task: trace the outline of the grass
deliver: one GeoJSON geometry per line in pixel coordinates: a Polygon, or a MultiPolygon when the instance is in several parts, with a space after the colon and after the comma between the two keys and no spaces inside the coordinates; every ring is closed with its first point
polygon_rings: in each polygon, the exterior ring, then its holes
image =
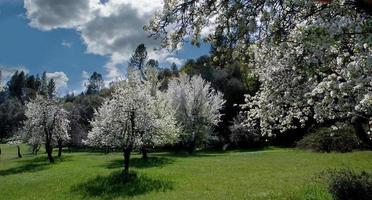
{"type": "Polygon", "coordinates": [[[146,163],[140,159],[138,154],[134,155],[131,161],[131,176],[125,177],[121,174],[122,154],[118,153],[105,154],[101,153],[83,152],[64,153],[63,158],[50,165],[47,161],[45,153],[34,157],[26,146],[22,146],[23,158],[18,159],[16,153],[16,146],[0,145],[2,149],[2,155],[0,155],[0,199],[128,199],[232,199],[332,199],[324,184],[317,180],[324,170],[336,168],[349,168],[355,170],[361,170],[372,171],[372,152],[368,151],[341,154],[337,153],[320,154],[290,149],[271,148],[266,150],[256,151],[200,152],[195,155],[163,153],[151,154],[149,159],[146,163]]]}

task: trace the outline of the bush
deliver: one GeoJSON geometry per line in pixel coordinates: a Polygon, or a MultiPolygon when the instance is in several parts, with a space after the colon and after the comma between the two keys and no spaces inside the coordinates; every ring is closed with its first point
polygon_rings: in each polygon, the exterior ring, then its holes
{"type": "Polygon", "coordinates": [[[238,116],[234,118],[233,125],[229,127],[230,131],[231,131],[230,140],[232,144],[240,148],[258,148],[263,147],[265,143],[265,139],[264,138],[260,133],[259,131],[249,131],[243,124],[244,119],[245,119],[243,115],[239,114],[238,116]]]}
{"type": "Polygon", "coordinates": [[[329,192],[330,192],[335,200],[372,200],[372,173],[368,173],[364,171],[360,172],[361,173],[356,173],[350,170],[344,169],[340,170],[329,171],[327,174],[327,179],[329,192]]]}
{"type": "Polygon", "coordinates": [[[314,132],[307,135],[301,140],[297,143],[297,147],[304,149],[311,150],[317,152],[329,152],[333,151],[342,152],[349,152],[360,147],[360,142],[355,134],[352,129],[348,128],[337,129],[335,128],[322,128],[314,132]]]}

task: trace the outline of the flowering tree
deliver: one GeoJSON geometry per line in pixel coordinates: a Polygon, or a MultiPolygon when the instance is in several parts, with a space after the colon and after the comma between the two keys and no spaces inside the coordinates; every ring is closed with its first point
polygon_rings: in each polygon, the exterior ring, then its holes
{"type": "Polygon", "coordinates": [[[370,1],[358,0],[279,1],[273,0],[244,1],[196,0],[185,1],[165,0],[163,11],[156,14],[147,28],[151,35],[162,39],[164,46],[170,46],[176,48],[187,36],[191,37],[191,41],[197,45],[202,39],[213,44],[217,55],[214,59],[223,65],[232,60],[239,60],[254,69],[262,83],[260,91],[254,96],[246,96],[247,103],[242,107],[248,110],[245,126],[253,131],[261,129],[262,133],[269,135],[278,134],[297,128],[304,128],[310,124],[317,123],[332,123],[336,121],[350,121],[361,139],[372,146],[371,139],[366,133],[362,126],[367,120],[371,121],[371,39],[372,28],[371,5],[370,1]]]}
{"type": "Polygon", "coordinates": [[[251,47],[255,62],[251,64],[262,81],[261,90],[254,96],[247,96],[246,103],[243,107],[247,110],[246,128],[260,127],[263,134],[271,135],[316,123],[329,125],[338,121],[349,122],[353,125],[357,134],[362,141],[372,147],[372,138],[362,126],[372,120],[372,56],[370,33],[372,33],[372,17],[364,15],[354,10],[350,10],[333,3],[333,7],[327,7],[316,17],[309,17],[296,25],[292,32],[287,36],[287,40],[277,43],[268,40],[262,41],[251,47]]]}
{"type": "Polygon", "coordinates": [[[178,138],[178,130],[174,117],[174,113],[168,103],[163,93],[157,90],[155,95],[151,95],[151,86],[150,82],[141,80],[139,71],[135,71],[129,70],[127,81],[118,82],[114,87],[114,91],[111,99],[107,99],[99,109],[95,112],[95,118],[92,122],[93,129],[88,135],[87,144],[95,146],[118,148],[122,149],[124,153],[124,173],[127,174],[129,169],[129,162],[131,153],[134,149],[149,145],[158,145],[166,143],[174,143],[178,138]]]}
{"type": "Polygon", "coordinates": [[[62,146],[62,141],[66,141],[69,140],[68,130],[69,128],[69,121],[67,117],[67,113],[58,102],[54,99],[47,98],[42,96],[37,96],[36,99],[31,101],[26,105],[27,109],[25,114],[27,118],[24,129],[29,143],[34,144],[40,144],[42,141],[45,145],[45,148],[50,162],[54,162],[54,159],[52,155],[53,147],[53,143],[58,143],[59,151],[58,155],[61,156],[62,146]]]}
{"type": "Polygon", "coordinates": [[[206,139],[210,130],[213,125],[217,125],[220,120],[221,116],[220,112],[225,102],[221,93],[213,89],[210,84],[201,78],[201,76],[196,76],[190,77],[182,73],[179,78],[170,80],[167,93],[173,107],[177,111],[176,114],[177,121],[183,126],[183,133],[181,136],[183,143],[187,146],[190,153],[192,153],[198,145],[206,139]]]}

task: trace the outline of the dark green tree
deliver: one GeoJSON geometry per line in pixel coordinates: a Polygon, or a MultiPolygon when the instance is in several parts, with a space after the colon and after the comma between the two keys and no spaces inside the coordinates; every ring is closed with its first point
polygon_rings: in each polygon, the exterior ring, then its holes
{"type": "Polygon", "coordinates": [[[86,94],[89,95],[93,94],[97,94],[101,91],[104,86],[104,82],[101,74],[94,72],[90,77],[87,86],[87,90],[86,94]]]}
{"type": "Polygon", "coordinates": [[[49,83],[48,81],[47,90],[48,98],[54,98],[56,94],[56,87],[54,79],[50,79],[49,83]]]}
{"type": "Polygon", "coordinates": [[[142,70],[145,66],[147,58],[147,52],[146,48],[144,44],[140,44],[136,49],[134,53],[130,59],[129,61],[129,65],[128,66],[135,69],[142,70]]]}

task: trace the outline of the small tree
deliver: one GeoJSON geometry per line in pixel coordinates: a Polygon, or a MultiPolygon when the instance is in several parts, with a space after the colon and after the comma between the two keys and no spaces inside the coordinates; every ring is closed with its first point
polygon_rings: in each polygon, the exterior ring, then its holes
{"type": "Polygon", "coordinates": [[[62,145],[61,141],[70,139],[67,133],[69,126],[69,121],[67,118],[67,113],[62,107],[55,99],[51,99],[39,96],[34,100],[30,101],[27,105],[26,113],[25,114],[27,118],[25,125],[25,130],[27,137],[34,141],[40,141],[40,137],[44,137],[43,141],[50,162],[54,162],[54,159],[52,155],[53,147],[53,143],[58,143],[59,149],[59,156],[61,155],[62,145]]]}
{"type": "Polygon", "coordinates": [[[182,73],[179,78],[170,81],[167,93],[173,107],[177,111],[176,117],[179,123],[183,124],[184,133],[181,137],[184,144],[186,144],[190,153],[194,151],[196,147],[202,143],[207,137],[213,125],[217,125],[219,123],[221,116],[220,110],[221,110],[225,102],[221,93],[213,89],[210,84],[201,78],[201,76],[196,76],[190,77],[182,73]]]}
{"type": "Polygon", "coordinates": [[[151,95],[151,84],[147,81],[140,81],[140,72],[130,70],[127,81],[117,83],[114,87],[112,98],[105,101],[95,114],[95,118],[92,123],[93,129],[88,135],[87,143],[93,146],[120,148],[124,153],[124,173],[128,175],[129,167],[129,163],[131,152],[136,148],[140,148],[147,144],[173,143],[178,137],[178,130],[176,127],[174,118],[170,106],[166,103],[167,98],[157,98],[151,95]]]}
{"type": "Polygon", "coordinates": [[[22,156],[20,148],[20,144],[22,144],[22,138],[20,133],[18,131],[8,142],[8,144],[15,145],[16,145],[17,149],[17,154],[18,158],[22,158],[22,156]]]}

